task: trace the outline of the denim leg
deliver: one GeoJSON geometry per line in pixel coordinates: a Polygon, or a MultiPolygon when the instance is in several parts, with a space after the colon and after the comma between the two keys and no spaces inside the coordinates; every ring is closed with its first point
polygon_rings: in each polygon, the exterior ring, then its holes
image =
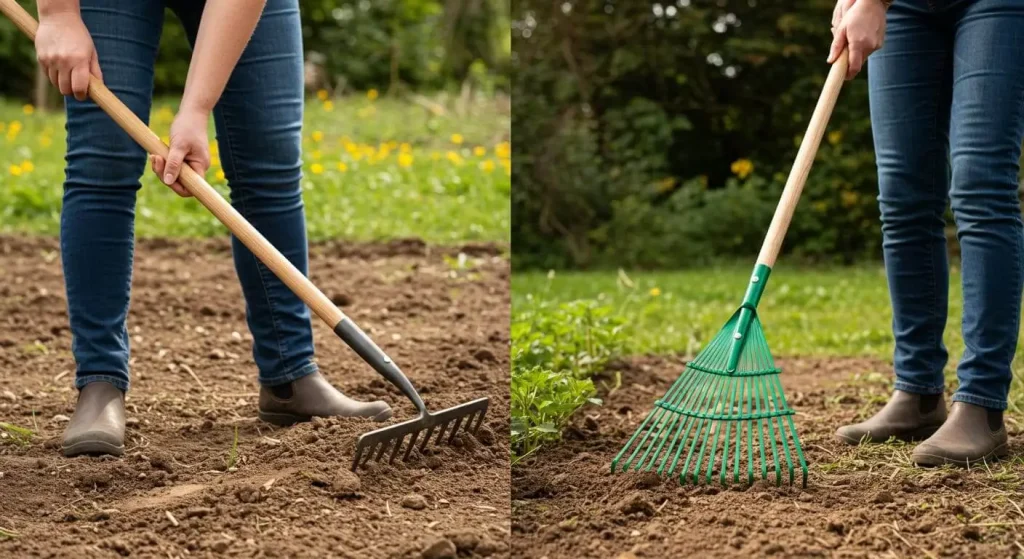
{"type": "MultiPolygon", "coordinates": [[[[233,206],[305,275],[309,266],[304,208],[301,193],[301,135],[303,104],[303,61],[298,0],[268,0],[258,25],[227,85],[214,113],[222,164],[230,187],[233,206]]],[[[254,338],[253,350],[261,384],[271,386],[285,383],[316,371],[310,313],[306,305],[241,243],[235,238],[233,242],[234,262],[246,299],[248,324],[254,338]]],[[[179,15],[189,36],[194,39],[203,2],[182,1],[179,15]]]]}
{"type": "MultiPolygon", "coordinates": [[[[129,386],[129,338],[126,327],[133,259],[135,201],[147,155],[116,123],[91,101],[81,102],[66,96],[67,162],[61,218],[60,242],[72,339],[72,351],[77,365],[76,388],[98,380],[110,382],[125,392],[129,386]]],[[[163,7],[160,3],[107,0],[81,0],[81,13],[94,41],[106,85],[139,117],[147,122],[150,111],[154,63],[163,21],[163,7]]]]}
{"type": "Polygon", "coordinates": [[[1022,288],[1024,284],[1024,232],[1018,195],[1018,177],[1021,142],[1024,137],[1024,61],[1019,54],[1024,51],[1024,3],[1008,0],[981,0],[963,4],[959,13],[951,14],[955,19],[954,73],[950,136],[952,171],[950,195],[962,256],[962,285],[964,300],[962,330],[966,349],[957,369],[959,386],[954,399],[994,409],[1005,409],[1012,375],[1010,368],[1018,340],[1022,288]]]}
{"type": "Polygon", "coordinates": [[[921,394],[938,394],[944,391],[943,370],[949,356],[942,340],[948,308],[948,269],[944,222],[949,176],[947,150],[952,54],[952,36],[934,24],[932,15],[908,2],[897,2],[888,12],[886,41],[884,47],[870,56],[868,62],[870,112],[879,184],[879,200],[883,237],[883,252],[893,312],[895,389],[921,394]]]}

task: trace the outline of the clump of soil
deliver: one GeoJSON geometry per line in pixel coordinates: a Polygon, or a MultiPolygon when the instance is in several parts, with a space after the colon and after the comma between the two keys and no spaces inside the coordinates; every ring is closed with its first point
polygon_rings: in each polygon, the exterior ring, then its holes
{"type": "MultiPolygon", "coordinates": [[[[127,397],[128,427],[124,457],[64,459],[59,453],[60,434],[73,411],[76,395],[58,243],[51,239],[0,237],[0,419],[35,431],[28,443],[0,436],[0,528],[18,535],[0,538],[0,557],[201,557],[223,555],[242,557],[420,557],[439,540],[449,541],[460,557],[509,557],[508,367],[508,262],[500,256],[501,247],[477,247],[482,260],[473,278],[452,276],[443,256],[460,251],[406,241],[375,245],[323,244],[311,250],[312,280],[346,307],[345,311],[401,365],[434,410],[486,395],[492,406],[477,437],[456,437],[458,444],[414,452],[408,464],[371,465],[355,474],[350,471],[356,437],[381,425],[361,420],[324,419],[279,429],[256,420],[257,384],[243,304],[227,241],[141,241],[138,246],[128,327],[132,343],[132,388],[127,397]],[[408,509],[400,504],[408,493],[420,495],[429,506],[408,509]],[[476,364],[467,370],[449,363],[453,357],[476,364]]],[[[415,409],[314,317],[318,363],[328,379],[353,398],[386,400],[395,408],[393,423],[415,417],[415,409]]],[[[436,557],[450,556],[451,546],[435,548],[436,557]]]]}
{"type": "MultiPolygon", "coordinates": [[[[1001,557],[1018,555],[1024,542],[1024,516],[1017,507],[1024,498],[1019,489],[1024,467],[1019,460],[972,471],[914,468],[909,461],[910,445],[900,444],[852,447],[837,443],[832,434],[838,426],[873,413],[882,405],[891,385],[891,365],[866,359],[782,359],[782,379],[811,469],[807,489],[757,481],[754,485],[680,485],[677,479],[663,480],[648,473],[610,474],[611,461],[684,366],[682,359],[638,358],[623,364],[620,389],[603,394],[604,406],[586,408],[575,417],[562,442],[548,446],[513,469],[513,555],[517,557],[593,557],[597,558],[690,557],[872,557],[876,556],[1001,557]]],[[[1023,449],[1011,430],[1012,452],[1020,455],[1023,449]]],[[[1020,420],[1010,416],[1012,431],[1020,420]]]]}

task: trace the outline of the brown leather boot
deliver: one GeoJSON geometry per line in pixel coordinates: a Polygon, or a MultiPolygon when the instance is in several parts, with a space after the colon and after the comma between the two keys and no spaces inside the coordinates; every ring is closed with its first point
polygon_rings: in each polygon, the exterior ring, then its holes
{"type": "Polygon", "coordinates": [[[286,426],[310,420],[315,416],[320,417],[340,416],[345,417],[368,417],[376,421],[384,421],[391,417],[392,411],[385,401],[362,402],[349,398],[333,387],[318,371],[284,385],[272,387],[261,387],[259,398],[259,419],[277,425],[286,426]]]}
{"type": "Polygon", "coordinates": [[[906,441],[923,440],[935,433],[946,419],[946,409],[942,395],[920,395],[899,390],[895,390],[889,401],[880,411],[870,418],[860,423],[840,427],[836,432],[837,439],[848,444],[855,445],[865,442],[883,443],[892,437],[906,441]]]}
{"type": "Polygon", "coordinates": [[[124,406],[124,393],[112,384],[99,381],[90,383],[81,389],[74,413],[64,433],[62,448],[64,456],[74,456],[82,454],[109,454],[119,456],[124,452],[125,415],[124,406]]]}
{"type": "Polygon", "coordinates": [[[948,419],[939,430],[913,450],[911,458],[915,464],[925,466],[938,466],[944,464],[950,464],[965,467],[993,461],[1008,455],[1008,436],[1002,420],[1002,412],[963,402],[954,402],[948,419]]]}

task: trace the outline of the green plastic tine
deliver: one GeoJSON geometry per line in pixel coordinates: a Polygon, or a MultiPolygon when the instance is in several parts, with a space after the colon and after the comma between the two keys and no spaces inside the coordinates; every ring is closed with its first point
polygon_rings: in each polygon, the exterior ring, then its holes
{"type": "MultiPolygon", "coordinates": [[[[679,439],[677,448],[670,466],[666,474],[671,476],[677,466],[681,454],[686,445],[686,441],[689,440],[689,434],[696,422],[696,418],[692,416],[686,416],[683,425],[681,425],[677,433],[678,438],[679,433],[683,433],[679,439]],[[685,427],[685,432],[682,431],[685,427]]],[[[686,403],[691,404],[698,399],[703,397],[711,383],[711,379],[706,375],[701,375],[701,390],[694,390],[690,398],[686,403]]],[[[700,372],[695,371],[695,374],[700,372]]]]}
{"type": "MultiPolygon", "coordinates": [[[[694,466],[693,477],[693,481],[695,485],[698,483],[699,470],[703,462],[703,458],[707,449],[707,444],[712,430],[715,426],[716,420],[710,417],[705,420],[707,424],[707,428],[704,433],[697,461],[694,466]]],[[[723,396],[723,392],[722,387],[730,377],[724,376],[719,376],[720,382],[714,394],[714,398],[710,407],[705,409],[710,409],[713,413],[718,407],[723,396]]],[[[709,470],[708,477],[708,482],[710,482],[711,475],[709,470]]],[[[710,459],[713,463],[713,454],[710,459]]],[[[717,439],[717,430],[716,432],[716,441],[717,439]]]]}
{"type": "MultiPolygon", "coordinates": [[[[727,421],[725,428],[725,435],[723,445],[722,463],[720,475],[720,482],[724,485],[726,482],[728,467],[729,446],[732,421],[727,421]]],[[[733,409],[735,404],[736,388],[736,383],[741,382],[741,377],[732,377],[731,380],[729,405],[726,409],[727,415],[734,415],[733,409]]]]}
{"type": "MultiPolygon", "coordinates": [[[[681,481],[685,482],[696,447],[697,443],[700,439],[708,420],[705,418],[698,418],[694,423],[696,430],[693,435],[687,457],[680,475],[681,481]]],[[[711,398],[713,393],[717,391],[717,387],[721,384],[722,376],[715,376],[711,381],[710,385],[715,387],[716,390],[709,390],[702,399],[698,409],[705,409],[707,406],[703,404],[711,398]]],[[[699,467],[695,466],[693,480],[696,485],[697,468],[699,467]]]]}
{"type": "MultiPolygon", "coordinates": [[[[651,419],[665,410],[657,407],[649,413],[640,426],[635,432],[613,460],[611,466],[612,473],[615,473],[616,467],[622,457],[631,447],[636,438],[644,431],[651,419]]],[[[673,384],[669,391],[672,392],[676,387],[683,382],[684,377],[680,376],[673,384]]],[[[623,466],[622,472],[627,470],[630,459],[632,461],[632,455],[623,466]]],[[[634,457],[636,452],[634,451],[634,457]]]]}
{"type": "MultiPolygon", "coordinates": [[[[698,370],[688,369],[690,374],[686,375],[692,382],[693,387],[685,393],[685,400],[679,403],[682,408],[687,408],[690,404],[707,384],[707,375],[701,375],[698,370]]],[[[680,437],[686,425],[691,420],[691,416],[682,416],[684,421],[676,428],[671,443],[665,452],[657,471],[658,475],[662,474],[674,447],[680,442],[680,437]]],[[[672,466],[669,470],[668,474],[670,475],[678,458],[678,452],[675,453],[676,458],[672,462],[672,466]]]]}
{"type": "MultiPolygon", "coordinates": [[[[774,469],[776,477],[776,486],[781,485],[781,467],[779,457],[778,441],[774,426],[774,420],[769,416],[766,420],[768,425],[771,445],[772,456],[774,465],[774,469]]],[[[762,377],[757,377],[762,390],[762,396],[765,400],[765,405],[768,412],[772,411],[769,400],[769,388],[762,377]]]]}
{"type": "MultiPolygon", "coordinates": [[[[641,457],[634,468],[635,471],[649,471],[660,454],[672,431],[681,414],[670,413],[666,416],[670,418],[666,426],[664,419],[662,423],[664,429],[659,431],[661,441],[656,448],[654,445],[654,440],[647,450],[641,457]],[[645,468],[641,467],[651,454],[650,460],[645,468]]],[[[667,400],[670,405],[677,408],[676,395],[672,395],[670,399],[667,393],[663,400],[667,400]]],[[[687,382],[681,388],[677,393],[681,395],[685,395],[687,382]]]]}

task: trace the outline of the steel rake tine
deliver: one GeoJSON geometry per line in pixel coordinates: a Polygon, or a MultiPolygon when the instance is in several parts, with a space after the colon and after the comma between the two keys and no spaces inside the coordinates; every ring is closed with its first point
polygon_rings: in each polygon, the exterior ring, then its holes
{"type": "Polygon", "coordinates": [[[422,431],[418,430],[413,432],[408,445],[402,459],[404,461],[408,461],[410,455],[416,443],[418,437],[421,432],[422,431]]]}
{"type": "Polygon", "coordinates": [[[470,416],[470,420],[467,424],[465,429],[470,432],[475,436],[479,430],[483,422],[484,417],[485,413],[482,411],[478,412],[474,412],[474,414],[470,416]],[[475,420],[475,427],[473,424],[475,420]]]}
{"type": "Polygon", "coordinates": [[[455,422],[452,429],[448,439],[448,443],[446,443],[450,445],[454,443],[453,442],[463,419],[463,417],[458,417],[455,422]]]}
{"type": "Polygon", "coordinates": [[[360,460],[365,449],[366,448],[360,445],[357,449],[353,462],[352,470],[355,471],[357,470],[359,466],[360,460]]]}
{"type": "Polygon", "coordinates": [[[388,463],[393,464],[396,457],[403,441],[405,437],[404,433],[397,439],[390,456],[388,463]]]}

